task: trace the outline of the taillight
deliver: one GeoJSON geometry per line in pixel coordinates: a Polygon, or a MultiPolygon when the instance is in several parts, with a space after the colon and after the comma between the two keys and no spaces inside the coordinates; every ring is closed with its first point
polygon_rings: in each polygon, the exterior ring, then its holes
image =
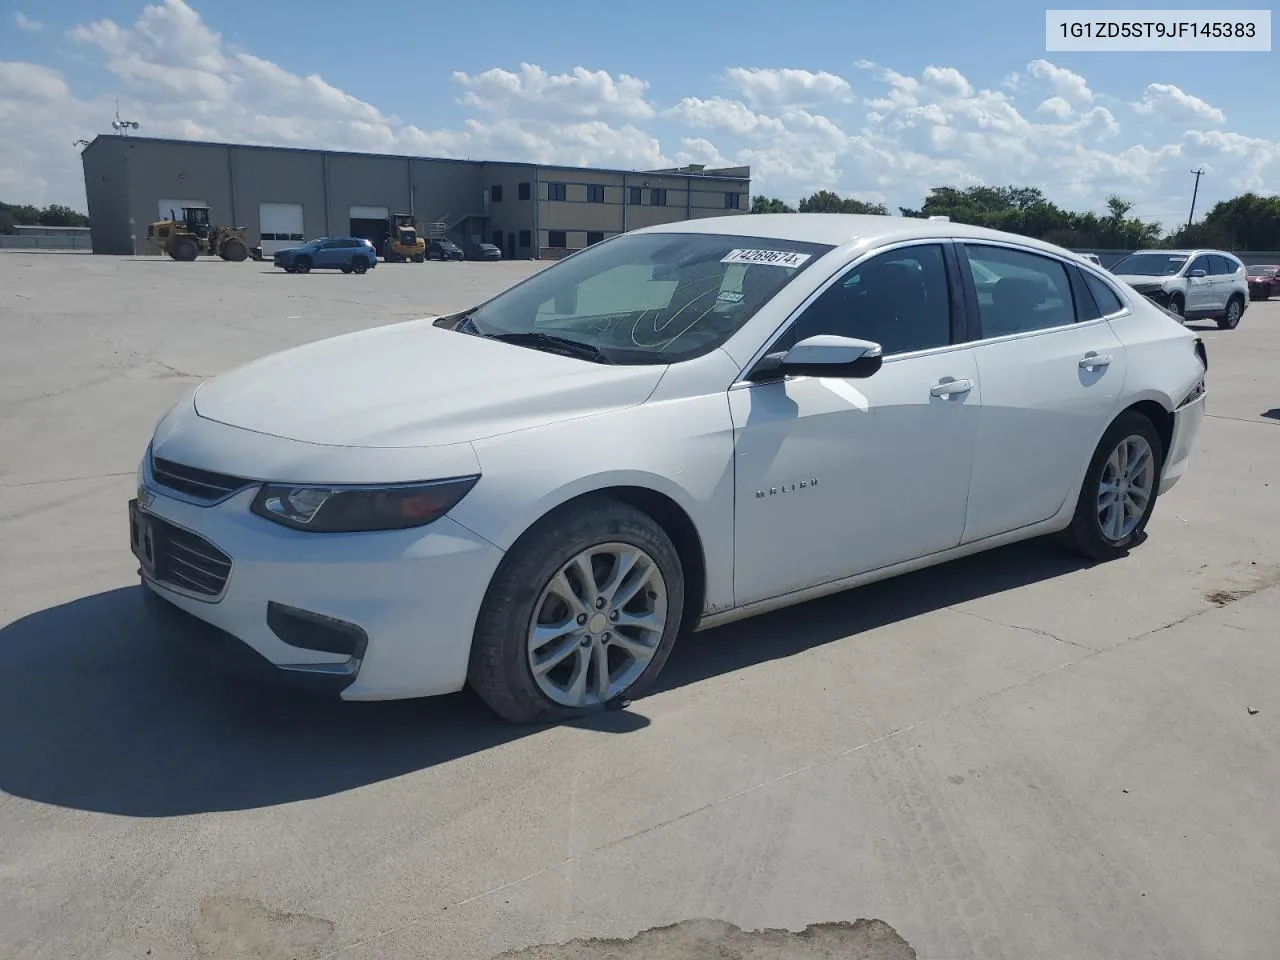
{"type": "Polygon", "coordinates": [[[1194,339],[1194,348],[1195,352],[1206,372],[1208,368],[1207,355],[1206,348],[1202,339],[1198,337],[1194,339]]]}

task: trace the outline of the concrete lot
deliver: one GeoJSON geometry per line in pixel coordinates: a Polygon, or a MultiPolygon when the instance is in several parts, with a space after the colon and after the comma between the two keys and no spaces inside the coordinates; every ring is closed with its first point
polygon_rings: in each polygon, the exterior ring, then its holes
{"type": "Polygon", "coordinates": [[[1125,560],[1086,570],[1045,543],[1025,544],[694,637],[675,651],[657,693],[591,724],[529,732],[494,721],[469,695],[403,704],[319,704],[239,686],[187,656],[143,617],[124,516],[136,465],[156,418],[196,379],[289,345],[361,327],[464,306],[536,269],[534,263],[383,265],[367,276],[286,276],[263,265],[0,254],[0,956],[7,958],[329,958],[772,957],[1244,960],[1274,955],[1280,932],[1280,538],[1280,302],[1252,306],[1237,332],[1209,330],[1210,411],[1189,476],[1158,506],[1147,543],[1125,560]],[[798,937],[748,931],[837,923],[798,937]],[[623,943],[551,946],[576,939],[619,938],[623,943]]]}

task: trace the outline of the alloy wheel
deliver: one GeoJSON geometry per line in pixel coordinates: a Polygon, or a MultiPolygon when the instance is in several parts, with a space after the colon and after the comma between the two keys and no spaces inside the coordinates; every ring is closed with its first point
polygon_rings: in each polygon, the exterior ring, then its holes
{"type": "Polygon", "coordinates": [[[1122,440],[1111,453],[1104,466],[1099,484],[1097,502],[1097,516],[1100,529],[1104,537],[1114,543],[1122,542],[1141,524],[1154,494],[1155,474],[1155,454],[1146,438],[1134,434],[1122,440]]]}
{"type": "Polygon", "coordinates": [[[635,683],[655,656],[668,621],[668,588],[657,563],[647,552],[629,543],[613,542],[590,547],[569,559],[543,589],[535,607],[527,636],[527,662],[539,691],[554,703],[571,708],[597,706],[615,699],[635,683]]]}

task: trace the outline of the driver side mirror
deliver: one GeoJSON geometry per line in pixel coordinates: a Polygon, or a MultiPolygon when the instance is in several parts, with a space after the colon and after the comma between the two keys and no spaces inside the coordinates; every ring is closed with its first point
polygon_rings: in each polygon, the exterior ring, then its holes
{"type": "Polygon", "coordinates": [[[1188,277],[1193,279],[1204,278],[1207,274],[1206,270],[1202,269],[1195,269],[1188,272],[1188,277]]]}
{"type": "Polygon", "coordinates": [[[768,354],[747,377],[754,382],[790,376],[805,376],[846,379],[865,379],[875,374],[882,366],[883,358],[881,345],[868,341],[835,335],[817,335],[800,341],[784,353],[768,354]]]}

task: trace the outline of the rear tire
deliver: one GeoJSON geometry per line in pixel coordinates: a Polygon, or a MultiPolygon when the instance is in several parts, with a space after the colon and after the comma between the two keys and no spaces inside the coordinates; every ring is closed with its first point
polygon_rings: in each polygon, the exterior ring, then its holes
{"type": "Polygon", "coordinates": [[[1233,330],[1238,327],[1244,308],[1243,298],[1238,295],[1233,295],[1228,302],[1226,310],[1223,316],[1217,319],[1217,324],[1220,329],[1233,330]]]}
{"type": "Polygon", "coordinates": [[[295,262],[294,273],[305,274],[309,273],[312,268],[312,263],[310,259],[304,257],[299,259],[295,262]]]}
{"type": "Polygon", "coordinates": [[[1087,469],[1071,523],[1060,535],[1061,541],[1071,550],[1091,560],[1106,561],[1122,556],[1145,539],[1145,529],[1155,505],[1166,453],[1155,427],[1147,417],[1133,411],[1126,411],[1109,427],[1098,444],[1087,469]],[[1121,512],[1120,522],[1116,522],[1116,511],[1121,512]]]}
{"type": "Polygon", "coordinates": [[[369,265],[367,261],[363,259],[358,258],[352,261],[350,269],[357,274],[363,274],[367,272],[369,265]]]}
{"type": "Polygon", "coordinates": [[[339,268],[343,274],[350,274],[352,271],[352,265],[344,265],[339,268]]]}
{"type": "Polygon", "coordinates": [[[667,534],[649,515],[624,503],[599,496],[553,512],[524,534],[498,566],[482,604],[474,633],[468,675],[469,684],[486,704],[504,719],[517,724],[556,722],[589,714],[643,693],[659,674],[674,645],[681,623],[684,601],[684,577],[679,555],[667,534]],[[535,677],[534,658],[555,663],[535,677]],[[624,557],[634,560],[619,581],[614,579],[624,557]],[[600,552],[578,567],[578,561],[595,548],[600,552]]]}

